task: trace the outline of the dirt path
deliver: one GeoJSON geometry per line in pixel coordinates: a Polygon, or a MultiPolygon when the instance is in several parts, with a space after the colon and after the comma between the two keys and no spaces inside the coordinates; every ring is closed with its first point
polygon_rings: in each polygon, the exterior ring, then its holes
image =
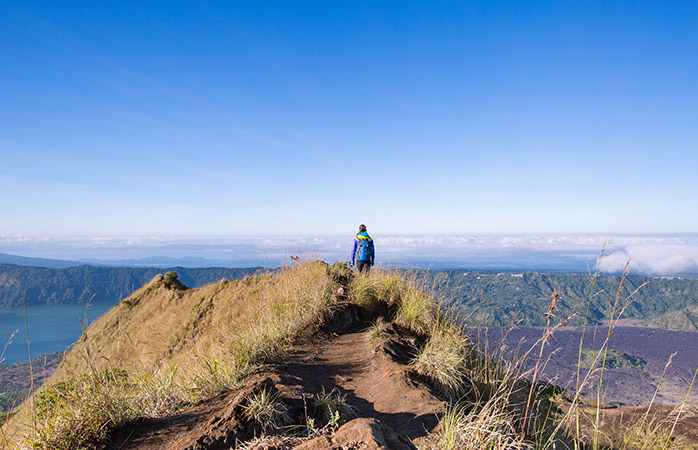
{"type": "Polygon", "coordinates": [[[410,349],[409,344],[401,341],[397,333],[391,333],[393,338],[383,345],[371,344],[368,332],[354,329],[330,339],[326,342],[305,345],[289,363],[279,367],[282,383],[290,387],[301,387],[306,392],[319,392],[324,388],[327,393],[335,388],[345,395],[348,404],[358,408],[358,417],[374,417],[398,433],[413,438],[424,436],[436,426],[439,416],[444,410],[444,405],[423,386],[412,381],[406,370],[410,349]]]}
{"type": "Polygon", "coordinates": [[[413,439],[424,436],[438,424],[438,416],[444,412],[444,405],[422,384],[412,380],[406,367],[413,349],[408,338],[404,337],[391,325],[386,327],[386,339],[379,343],[371,343],[365,324],[350,320],[346,329],[322,337],[317,334],[300,343],[284,364],[270,367],[251,377],[243,389],[224,394],[175,416],[159,419],[143,419],[123,427],[112,434],[106,447],[110,450],[201,449],[234,449],[237,438],[246,439],[255,432],[240,419],[243,403],[256,391],[266,388],[278,391],[281,397],[297,415],[302,414],[315,394],[336,390],[346,397],[346,402],[357,410],[356,417],[376,419],[400,435],[413,439]]]}

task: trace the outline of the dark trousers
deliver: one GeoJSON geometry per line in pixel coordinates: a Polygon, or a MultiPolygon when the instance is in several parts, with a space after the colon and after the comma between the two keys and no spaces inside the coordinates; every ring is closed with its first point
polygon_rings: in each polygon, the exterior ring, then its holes
{"type": "Polygon", "coordinates": [[[364,272],[368,273],[370,272],[370,268],[371,266],[369,262],[359,261],[356,262],[356,267],[359,273],[363,273],[364,272]]]}

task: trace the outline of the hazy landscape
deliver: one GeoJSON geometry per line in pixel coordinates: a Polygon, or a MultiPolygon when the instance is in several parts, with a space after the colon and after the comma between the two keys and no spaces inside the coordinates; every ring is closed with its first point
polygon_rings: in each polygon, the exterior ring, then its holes
{"type": "MultiPolygon", "coordinates": [[[[591,274],[559,274],[527,272],[495,272],[488,270],[423,270],[407,269],[400,272],[444,302],[457,314],[463,326],[472,327],[470,332],[475,341],[489,340],[488,352],[499,348],[504,342],[508,350],[503,353],[511,361],[533,346],[544,332],[545,315],[553,290],[561,294],[556,316],[561,320],[573,317],[546,345],[543,357],[546,362],[543,377],[573,391],[577,376],[577,361],[581,331],[569,326],[580,325],[592,287],[591,274]]],[[[144,268],[77,265],[60,269],[0,264],[0,321],[1,336],[8,339],[16,331],[13,341],[5,350],[4,366],[27,360],[26,338],[24,323],[23,292],[27,292],[33,355],[67,350],[82,334],[81,324],[92,322],[158,273],[176,271],[184,284],[194,288],[224,279],[234,280],[260,272],[262,268],[144,268]]],[[[698,357],[696,350],[696,319],[698,311],[698,279],[690,277],[660,277],[630,275],[625,277],[620,295],[623,300],[641,286],[624,312],[622,323],[634,323],[634,327],[621,326],[614,329],[610,348],[639,359],[639,366],[610,367],[605,396],[610,404],[641,405],[652,397],[669,357],[676,352],[658,393],[657,400],[676,404],[682,400],[698,357]]],[[[594,282],[594,298],[586,318],[589,328],[583,348],[594,349],[605,336],[621,275],[599,275],[594,282]]],[[[14,375],[11,382],[3,382],[9,392],[27,391],[28,376],[17,384],[18,376],[14,375]]],[[[532,370],[536,360],[528,358],[525,363],[526,370],[532,370]]],[[[593,398],[594,392],[589,388],[581,392],[586,397],[593,398]]],[[[6,407],[12,404],[9,393],[1,402],[6,407]]],[[[43,260],[44,265],[57,265],[51,260],[43,260]]],[[[12,368],[12,374],[22,373],[22,369],[12,368]]]]}
{"type": "Polygon", "coordinates": [[[204,1],[68,2],[3,2],[0,21],[0,450],[698,450],[698,208],[698,112],[698,1],[539,2],[502,0],[370,2],[204,1]]]}

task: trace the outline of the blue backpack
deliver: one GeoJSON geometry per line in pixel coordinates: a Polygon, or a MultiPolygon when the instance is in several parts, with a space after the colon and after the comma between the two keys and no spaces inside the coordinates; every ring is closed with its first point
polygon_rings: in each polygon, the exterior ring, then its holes
{"type": "Polygon", "coordinates": [[[372,252],[368,240],[359,240],[358,246],[358,250],[357,261],[366,262],[370,262],[372,259],[372,252]]]}

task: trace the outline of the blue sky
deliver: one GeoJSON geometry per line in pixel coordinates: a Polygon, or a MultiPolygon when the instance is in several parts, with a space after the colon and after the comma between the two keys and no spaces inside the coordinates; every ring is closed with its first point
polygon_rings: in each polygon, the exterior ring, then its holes
{"type": "Polygon", "coordinates": [[[351,234],[362,221],[374,235],[541,233],[690,233],[698,230],[698,5],[694,2],[164,2],[4,2],[0,4],[0,189],[3,194],[0,234],[48,237],[323,235],[351,234]]]}

